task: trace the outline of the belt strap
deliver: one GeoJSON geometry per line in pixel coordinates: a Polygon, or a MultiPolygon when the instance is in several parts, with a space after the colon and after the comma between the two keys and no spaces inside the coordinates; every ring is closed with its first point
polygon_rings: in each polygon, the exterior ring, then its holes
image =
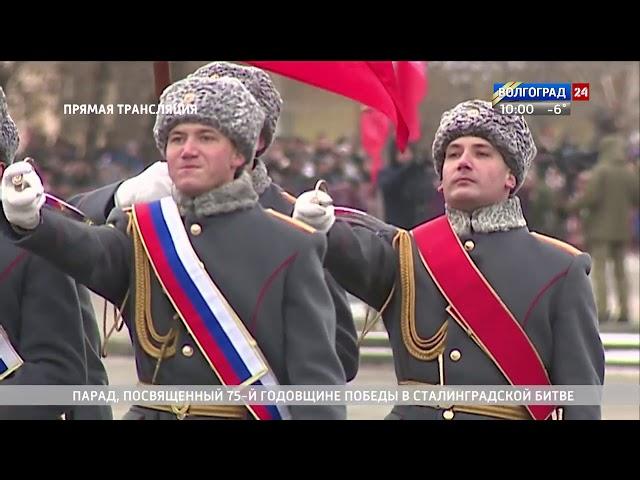
{"type": "Polygon", "coordinates": [[[247,418],[247,410],[244,406],[226,405],[190,405],[142,405],[141,408],[146,408],[175,414],[180,421],[188,416],[201,416],[234,419],[243,419],[247,418]]]}

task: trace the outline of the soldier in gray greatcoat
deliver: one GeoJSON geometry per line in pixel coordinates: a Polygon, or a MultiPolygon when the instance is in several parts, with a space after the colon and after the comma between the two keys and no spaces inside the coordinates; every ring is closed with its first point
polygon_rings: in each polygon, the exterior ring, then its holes
{"type": "MultiPolygon", "coordinates": [[[[258,139],[258,144],[250,173],[254,188],[259,196],[259,203],[265,210],[269,208],[288,216],[292,215],[295,199],[271,180],[265,165],[260,158],[273,141],[282,106],[282,98],[267,73],[257,68],[226,62],[212,62],[196,70],[190,77],[206,77],[211,78],[230,77],[239,79],[255,98],[265,114],[265,120],[258,139]]],[[[123,182],[118,182],[75,197],[69,200],[95,222],[100,224],[104,223],[106,216],[114,206],[127,207],[136,202],[155,200],[171,193],[171,184],[165,162],[156,162],[138,176],[123,182]]],[[[356,328],[348,299],[346,293],[325,270],[326,281],[329,288],[336,311],[336,348],[348,381],[354,380],[359,366],[359,353],[356,328]]]]}
{"type": "MultiPolygon", "coordinates": [[[[173,198],[187,237],[202,267],[262,353],[279,385],[343,385],[346,379],[335,349],[335,310],[323,276],[322,263],[326,247],[326,237],[304,224],[261,208],[248,174],[242,168],[253,157],[264,116],[255,99],[238,80],[226,78],[214,80],[196,77],[176,82],[163,92],[154,130],[155,142],[167,160],[169,174],[175,187],[173,198]],[[184,105],[193,105],[195,112],[183,109],[184,105]]],[[[97,293],[121,308],[134,345],[138,378],[143,383],[163,385],[215,385],[221,382],[202,346],[187,327],[190,320],[171,303],[159,281],[157,271],[150,268],[152,254],[158,253],[155,246],[148,254],[141,241],[138,217],[129,209],[117,209],[110,215],[107,226],[89,226],[41,208],[33,200],[43,188],[31,166],[22,162],[11,166],[3,176],[3,186],[11,191],[3,200],[4,219],[2,229],[15,243],[46,258],[97,293]],[[27,186],[22,190],[12,187],[18,175],[27,186]]],[[[149,405],[132,407],[126,419],[249,418],[248,408],[237,405],[149,405]]],[[[288,408],[292,419],[345,419],[345,406],[299,405],[288,408]]]]}
{"type": "MultiPolygon", "coordinates": [[[[524,180],[536,150],[529,128],[522,117],[497,114],[489,102],[475,100],[465,102],[444,113],[433,144],[434,161],[446,202],[446,219],[455,235],[442,253],[428,250],[439,238],[424,237],[423,251],[417,243],[418,228],[410,232],[369,219],[359,225],[337,220],[329,195],[319,191],[304,192],[297,200],[294,217],[328,233],[328,249],[325,265],[343,287],[381,312],[392,348],[397,379],[400,384],[456,385],[510,385],[508,373],[524,366],[524,357],[513,351],[509,362],[500,363],[495,352],[515,338],[532,348],[533,363],[525,365],[527,375],[534,371],[553,385],[579,385],[602,386],[604,377],[604,352],[599,333],[593,293],[589,280],[591,261],[588,255],[563,242],[528,231],[516,193],[524,180]],[[501,303],[511,330],[525,335],[509,338],[494,317],[475,319],[496,341],[491,351],[476,328],[462,317],[441,283],[434,280],[432,263],[428,271],[424,253],[437,260],[462,250],[467,262],[482,275],[501,303]]],[[[393,407],[389,419],[532,419],[531,410],[525,406],[487,405],[402,406],[393,407]]],[[[571,419],[600,419],[600,405],[567,405],[550,413],[548,417],[571,419]]],[[[468,296],[478,293],[458,269],[444,268],[444,275],[468,296]]],[[[469,312],[480,311],[483,304],[469,312]]],[[[437,225],[445,225],[442,216],[437,225]]]]}
{"type": "MultiPolygon", "coordinates": [[[[87,360],[82,311],[75,282],[49,262],[18,247],[2,237],[0,241],[0,386],[38,385],[84,385],[87,381],[87,360]]],[[[0,404],[0,419],[60,419],[70,416],[71,406],[57,405],[13,406],[0,404]]],[[[4,92],[0,88],[0,164],[8,164],[13,161],[19,142],[18,131],[8,112],[4,92]]],[[[0,196],[4,196],[1,188],[0,196]]]]}

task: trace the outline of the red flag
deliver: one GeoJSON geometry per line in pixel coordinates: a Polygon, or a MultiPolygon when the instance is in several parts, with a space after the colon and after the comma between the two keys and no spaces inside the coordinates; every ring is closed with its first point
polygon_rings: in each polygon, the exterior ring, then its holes
{"type": "Polygon", "coordinates": [[[409,131],[404,115],[392,62],[342,61],[252,61],[246,63],[344,96],[355,100],[382,112],[396,125],[396,141],[399,149],[404,150],[408,141],[409,131]]]}
{"type": "Polygon", "coordinates": [[[371,180],[373,184],[377,184],[377,177],[382,165],[382,152],[385,145],[389,130],[389,121],[385,115],[376,110],[369,108],[365,108],[361,114],[361,141],[363,148],[371,159],[370,170],[371,180]]]}
{"type": "Polygon", "coordinates": [[[426,67],[426,63],[419,61],[397,61],[395,66],[396,68],[397,81],[404,114],[409,130],[409,142],[416,142],[420,137],[420,119],[419,108],[420,104],[427,92],[428,83],[426,67]]]}

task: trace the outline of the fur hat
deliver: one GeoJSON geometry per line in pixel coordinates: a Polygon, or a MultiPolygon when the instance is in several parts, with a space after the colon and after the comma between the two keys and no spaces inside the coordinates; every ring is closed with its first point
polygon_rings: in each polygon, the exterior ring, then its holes
{"type": "Polygon", "coordinates": [[[501,152],[506,163],[516,178],[517,183],[512,194],[516,193],[522,185],[537,151],[530,129],[522,116],[518,115],[505,115],[493,110],[491,102],[479,100],[469,100],[461,103],[443,114],[432,147],[433,157],[435,170],[441,178],[446,149],[450,142],[462,136],[477,136],[485,139],[501,152]]]}
{"type": "Polygon", "coordinates": [[[9,114],[5,95],[3,90],[0,86],[0,161],[3,161],[7,164],[12,163],[19,144],[19,137],[16,125],[9,114]]]}
{"type": "Polygon", "coordinates": [[[264,113],[252,95],[239,80],[227,77],[216,79],[200,77],[188,77],[167,87],[161,96],[153,132],[158,149],[165,155],[169,132],[178,124],[188,122],[200,123],[214,127],[231,140],[248,163],[253,160],[258,137],[264,121],[264,113]]]}
{"type": "Polygon", "coordinates": [[[258,68],[250,66],[246,66],[227,62],[217,61],[219,62],[212,62],[196,70],[191,76],[198,76],[203,77],[216,78],[228,76],[240,80],[259,103],[265,114],[265,119],[261,134],[265,144],[262,149],[256,152],[256,156],[262,155],[273,141],[279,117],[281,112],[283,101],[279,93],[276,89],[269,75],[264,71],[258,68]]]}

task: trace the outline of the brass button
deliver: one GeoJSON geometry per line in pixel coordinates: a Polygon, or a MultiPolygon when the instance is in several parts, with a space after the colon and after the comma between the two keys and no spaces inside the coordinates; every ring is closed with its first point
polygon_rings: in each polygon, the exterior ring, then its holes
{"type": "Polygon", "coordinates": [[[451,420],[453,419],[455,414],[454,413],[452,410],[445,410],[442,415],[445,420],[451,420]]]}
{"type": "Polygon", "coordinates": [[[467,240],[466,242],[465,240],[464,246],[465,250],[470,251],[472,251],[475,247],[475,243],[471,240],[467,240]]]}
{"type": "Polygon", "coordinates": [[[450,352],[450,359],[455,362],[459,361],[461,357],[461,353],[459,350],[455,349],[450,352]]]}
{"type": "Polygon", "coordinates": [[[202,231],[202,227],[198,224],[192,224],[190,228],[190,232],[195,236],[200,235],[202,231]]]}
{"type": "Polygon", "coordinates": [[[182,348],[182,354],[186,357],[191,357],[193,354],[194,353],[193,349],[194,348],[189,345],[184,345],[182,348]]]}

